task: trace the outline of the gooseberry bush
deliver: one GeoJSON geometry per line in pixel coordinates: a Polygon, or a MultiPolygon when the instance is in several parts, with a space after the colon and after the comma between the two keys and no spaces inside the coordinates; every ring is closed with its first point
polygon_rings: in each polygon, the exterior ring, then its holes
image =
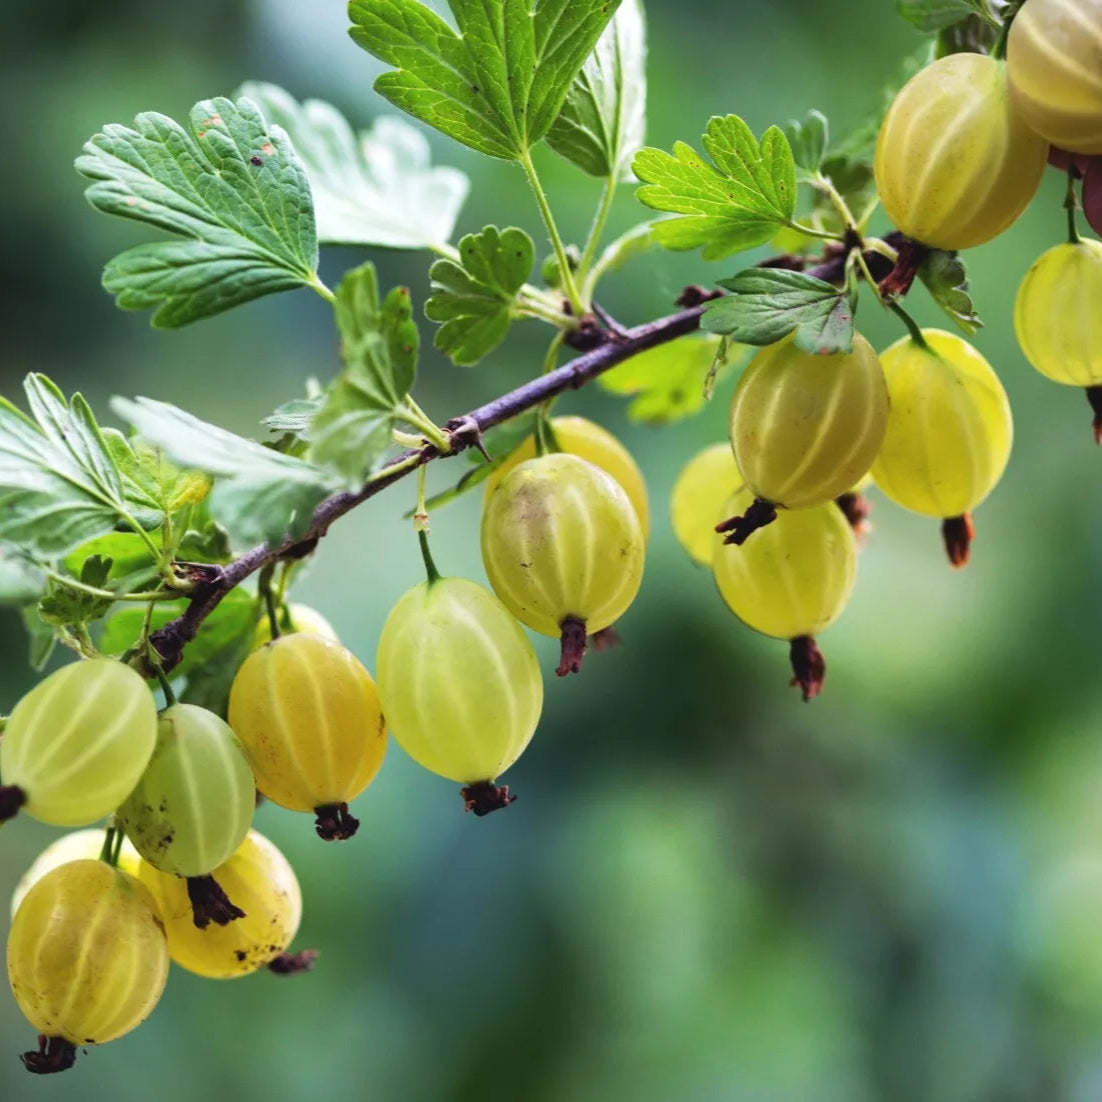
{"type": "Polygon", "coordinates": [[[579,417],[552,416],[557,396],[592,382],[633,398],[632,417],[668,424],[729,390],[731,436],[686,459],[668,510],[687,562],[713,571],[719,596],[746,626],[789,643],[793,682],[808,701],[822,690],[827,666],[816,637],[841,616],[857,581],[870,477],[894,504],[940,520],[950,563],[968,562],[977,507],[996,487],[1011,452],[1012,414],[998,376],[971,341],[979,326],[960,252],[1005,232],[1033,201],[1047,162],[1068,179],[1063,207],[1052,212],[1053,243],[1021,281],[1014,323],[1025,357],[1049,379],[1086,389],[1102,439],[1102,244],[1082,235],[1081,216],[1102,232],[1102,0],[907,0],[899,12],[931,39],[920,64],[871,126],[837,140],[821,111],[755,135],[737,113],[707,119],[700,146],[645,147],[645,17],[640,0],[448,0],[455,26],[417,0],[351,0],[351,40],[388,66],[374,87],[401,112],[359,134],[335,108],[259,82],[196,104],[185,123],[152,112],[94,134],[75,163],[93,208],[163,233],[110,259],[102,281],[122,309],[151,311],[154,327],[182,327],[270,294],[307,289],[331,304],[342,364],[333,378],[303,379],[248,440],[152,397],[116,398],[111,409],[126,429],[104,427],[79,393],[69,398],[41,374],[25,379],[26,411],[0,399],[0,597],[22,606],[37,670],[60,644],[76,654],[11,707],[0,744],[0,819],[26,815],[67,829],[18,884],[7,957],[12,991],[40,1041],[22,1060],[35,1073],[71,1067],[78,1048],[117,1038],[141,1022],[159,1001],[171,961],[204,977],[307,971],[315,951],[290,951],[304,902],[291,865],[251,824],[263,799],[311,816],[320,839],[351,840],[359,824],[350,807],[383,767],[388,731],[414,761],[456,784],[476,817],[509,806],[516,796],[498,782],[538,732],[545,676],[525,628],[561,640],[557,675],[601,676],[585,653],[615,643],[614,625],[639,594],[652,517],[640,468],[607,429],[579,417]],[[413,475],[418,480],[409,539],[426,572],[380,624],[377,655],[353,656],[319,614],[290,600],[297,575],[342,516],[413,475]],[[547,327],[543,369],[522,385],[440,423],[413,396],[422,328],[458,368],[477,366],[522,321],[547,327]],[[430,165],[419,124],[522,171],[551,251],[545,258],[525,228],[492,226],[453,240],[468,181],[456,169],[430,165]],[[600,290],[623,264],[664,248],[732,262],[719,287],[687,286],[667,316],[624,327],[601,307],[600,290]],[[383,291],[372,263],[350,269],[333,289],[318,276],[318,247],[332,243],[429,253],[432,295],[417,305],[403,286],[383,291]],[[489,586],[440,572],[430,548],[430,515],[463,495],[482,496],[481,549],[489,586]],[[531,154],[541,142],[604,187],[586,240],[564,242],[531,154]],[[855,326],[859,300],[899,316],[901,339],[879,353],[855,326]],[[961,334],[917,324],[903,303],[918,280],[961,334]],[[470,460],[448,492],[426,499],[425,467],[465,453],[470,460]],[[641,221],[612,242],[603,233],[615,196],[634,190],[641,221]],[[881,206],[895,228],[878,235],[869,229],[881,206]],[[754,265],[736,258],[763,245],[773,254],[754,265]]]}

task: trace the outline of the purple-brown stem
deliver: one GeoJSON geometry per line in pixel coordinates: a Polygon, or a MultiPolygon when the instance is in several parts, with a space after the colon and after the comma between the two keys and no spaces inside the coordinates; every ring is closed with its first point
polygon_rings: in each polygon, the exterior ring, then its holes
{"type": "Polygon", "coordinates": [[[1085,389],[1085,393],[1094,415],[1092,423],[1092,427],[1096,444],[1102,445],[1102,386],[1092,386],[1085,389]]]}
{"type": "Polygon", "coordinates": [[[26,1070],[36,1074],[51,1074],[61,1072],[72,1068],[76,1059],[76,1047],[70,1042],[61,1038],[38,1035],[38,1050],[21,1053],[20,1058],[26,1070]]]}
{"type": "Polygon", "coordinates": [[[464,801],[465,811],[472,812],[477,816],[481,817],[508,806],[517,799],[516,795],[510,793],[508,786],[498,786],[490,781],[479,781],[461,788],[460,794],[464,801]]]}
{"type": "Polygon", "coordinates": [[[212,921],[220,926],[225,926],[237,919],[245,917],[245,912],[232,903],[222,888],[211,874],[186,878],[187,891],[192,908],[194,925],[200,929],[205,929],[212,921]]]}
{"type": "MultiPolygon", "coordinates": [[[[358,490],[335,494],[317,506],[305,536],[274,545],[260,544],[225,566],[205,566],[196,578],[189,603],[183,613],[150,635],[150,642],[160,656],[162,672],[168,673],[179,664],[185,647],[198,633],[203,623],[227,594],[264,566],[311,551],[335,521],[428,462],[456,454],[479,443],[484,432],[570,389],[577,389],[636,354],[661,345],[698,330],[707,302],[724,293],[691,286],[685,289],[678,304],[686,307],[678,312],[616,334],[607,333],[603,343],[553,371],[540,376],[446,424],[451,450],[442,452],[430,444],[403,452],[358,490]]],[[[840,282],[845,276],[845,251],[834,249],[824,255],[822,263],[806,269],[808,273],[827,282],[840,282]]],[[[864,257],[876,279],[887,263],[879,253],[867,252],[864,257]]],[[[903,244],[902,235],[893,232],[884,239],[897,248],[903,244]]]]}
{"type": "Polygon", "coordinates": [[[0,822],[13,818],[26,802],[26,794],[20,787],[13,785],[0,786],[0,822]]]}
{"type": "Polygon", "coordinates": [[[752,533],[774,521],[777,516],[776,505],[757,497],[743,515],[730,518],[715,526],[716,533],[728,533],[724,541],[725,544],[743,545],[752,533]]]}
{"type": "Polygon", "coordinates": [[[561,646],[560,663],[555,672],[560,677],[579,672],[587,649],[586,643],[587,639],[585,622],[573,617],[568,617],[561,622],[561,646]]]}
{"type": "Polygon", "coordinates": [[[315,949],[306,949],[293,954],[284,952],[273,958],[266,966],[269,971],[278,975],[291,975],[313,970],[320,952],[315,949]]]}
{"type": "Polygon", "coordinates": [[[347,803],[318,806],[315,810],[315,828],[319,837],[326,841],[348,840],[355,835],[360,825],[360,820],[350,814],[347,803]]]}
{"type": "Polygon", "coordinates": [[[945,548],[951,565],[957,568],[965,566],[969,562],[971,545],[975,537],[975,530],[971,514],[966,512],[960,516],[944,519],[942,526],[942,531],[945,548]]]}
{"type": "Polygon", "coordinates": [[[811,700],[821,692],[825,680],[826,668],[825,659],[814,638],[808,634],[790,640],[790,660],[793,672],[791,685],[800,687],[804,702],[811,700]]]}

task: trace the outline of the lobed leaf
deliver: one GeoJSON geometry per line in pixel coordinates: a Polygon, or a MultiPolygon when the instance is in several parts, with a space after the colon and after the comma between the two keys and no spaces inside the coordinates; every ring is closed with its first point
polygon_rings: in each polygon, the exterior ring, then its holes
{"type": "MultiPolygon", "coordinates": [[[[716,361],[720,338],[705,334],[692,334],[639,353],[598,377],[598,383],[604,390],[634,398],[627,411],[629,418],[634,421],[663,424],[681,420],[699,411],[706,402],[705,387],[707,378],[716,361]]],[[[723,366],[731,366],[741,355],[742,350],[736,346],[724,360],[723,366]]]]}
{"type": "Polygon", "coordinates": [[[961,330],[970,335],[983,325],[971,296],[967,273],[964,262],[957,253],[940,250],[930,250],[918,271],[918,275],[937,305],[948,315],[961,330]]]}
{"type": "Polygon", "coordinates": [[[44,375],[28,375],[23,383],[33,420],[0,397],[0,540],[16,545],[34,558],[49,560],[60,557],[89,540],[113,530],[119,523],[130,524],[140,518],[142,527],[158,527],[164,515],[148,506],[144,495],[136,495],[124,479],[106,439],[85,400],[77,393],[68,404],[59,389],[44,375]]]}
{"type": "Polygon", "coordinates": [[[764,243],[781,227],[789,223],[794,215],[796,198],[796,170],[788,140],[777,127],[769,127],[759,143],[743,120],[735,115],[711,118],[702,142],[712,161],[711,165],[685,143],[677,142],[671,155],[654,148],[643,149],[634,157],[633,168],[645,185],[637,190],[637,198],[648,207],[680,216],[652,224],[655,239],[668,249],[685,250],[703,246],[704,260],[718,259],[764,243]]]}
{"type": "Polygon", "coordinates": [[[813,354],[827,354],[852,351],[856,297],[854,287],[839,289],[806,273],[779,269],[753,268],[745,270],[729,280],[719,282],[733,293],[709,304],[702,318],[702,327],[710,332],[722,334],[744,343],[758,346],[774,343],[795,330],[795,342],[802,349],[813,354]]]}
{"type": "Polygon", "coordinates": [[[448,0],[457,30],[418,0],[352,0],[348,7],[351,38],[365,50],[395,68],[377,77],[374,89],[400,109],[477,151],[506,160],[522,159],[544,137],[559,114],[571,85],[617,8],[621,0],[448,0]]]}
{"type": "Polygon", "coordinates": [[[279,86],[263,83],[246,83],[237,92],[258,105],[269,124],[279,125],[288,135],[310,182],[319,242],[411,249],[439,247],[450,241],[458,215],[470,188],[467,176],[455,168],[431,166],[429,145],[422,133],[399,117],[378,118],[370,130],[357,134],[336,107],[317,99],[299,103],[279,86]]]}
{"type": "Polygon", "coordinates": [[[803,121],[792,120],[784,127],[784,132],[791,148],[798,178],[806,181],[817,177],[825,157],[829,139],[829,127],[827,117],[817,110],[810,110],[803,121]]]}
{"type": "Polygon", "coordinates": [[[339,486],[332,473],[312,464],[278,452],[203,421],[172,405],[147,398],[128,399],[114,398],[112,408],[139,432],[145,441],[163,450],[174,461],[214,476],[216,481],[209,500],[210,513],[233,535],[243,542],[279,542],[286,534],[299,535],[307,529],[315,506],[339,486]]]}
{"type": "Polygon", "coordinates": [[[105,269],[104,284],[124,309],[154,308],[154,326],[177,327],[271,293],[316,282],[317,244],[311,195],[305,173],[281,128],[268,127],[257,106],[245,98],[235,102],[221,97],[197,103],[190,113],[189,130],[160,113],[139,114],[133,127],[111,124],[86,143],[75,167],[94,182],[85,190],[89,202],[102,212],[142,222],[176,235],[179,240],[139,245],[113,258],[105,269]]]}
{"type": "Polygon", "coordinates": [[[643,144],[645,135],[646,75],[646,35],[645,18],[640,0],[624,0],[568,91],[562,110],[547,134],[547,143],[553,150],[591,175],[619,181],[632,179],[631,160],[643,144]]]}
{"type": "Polygon", "coordinates": [[[377,467],[390,446],[393,431],[415,377],[419,340],[407,287],[393,288],[380,304],[375,269],[369,262],[347,274],[337,289],[336,318],[341,334],[344,369],[329,389],[307,432],[310,460],[339,473],[349,484],[358,485],[377,467]]]}
{"type": "Polygon", "coordinates": [[[987,19],[990,14],[985,0],[896,0],[897,11],[905,20],[922,32],[930,33],[938,31],[957,23],[971,15],[978,15],[987,19]]]}
{"type": "Polygon", "coordinates": [[[511,323],[517,296],[531,272],[534,261],[534,244],[524,231],[513,227],[501,231],[490,225],[480,233],[466,235],[458,244],[459,261],[440,259],[431,267],[432,294],[425,304],[425,314],[430,320],[442,323],[434,341],[435,346],[459,365],[468,366],[477,363],[503,340],[511,323]]]}

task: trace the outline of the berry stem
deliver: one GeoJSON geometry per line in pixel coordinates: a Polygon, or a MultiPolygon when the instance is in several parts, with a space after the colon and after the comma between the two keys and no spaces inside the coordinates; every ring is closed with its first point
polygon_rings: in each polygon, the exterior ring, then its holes
{"type": "Polygon", "coordinates": [[[912,340],[918,345],[923,348],[928,348],[927,343],[918,325],[905,309],[896,301],[890,301],[888,304],[889,309],[902,319],[912,340]]]}

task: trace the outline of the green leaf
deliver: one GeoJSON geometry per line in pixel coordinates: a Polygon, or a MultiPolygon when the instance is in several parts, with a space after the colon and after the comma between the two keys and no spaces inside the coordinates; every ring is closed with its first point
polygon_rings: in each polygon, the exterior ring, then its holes
{"type": "Polygon", "coordinates": [[[641,0],[624,0],[569,90],[561,113],[547,134],[548,146],[590,175],[621,181],[632,179],[631,160],[643,144],[645,135],[646,79],[646,26],[641,0]]]}
{"type": "Polygon", "coordinates": [[[972,298],[964,262],[957,253],[940,250],[930,250],[918,271],[918,275],[937,304],[966,334],[973,335],[982,324],[972,298]]]}
{"type": "Polygon", "coordinates": [[[98,210],[149,224],[183,239],[139,245],[115,257],[105,268],[104,285],[126,309],[154,308],[153,325],[168,328],[180,326],[274,292],[316,283],[317,247],[310,184],[281,128],[267,126],[257,106],[249,101],[220,98],[200,102],[191,110],[189,131],[162,114],[139,114],[133,128],[112,123],[88,142],[75,165],[80,173],[96,181],[85,190],[88,199],[98,210]]]}
{"type": "MultiPolygon", "coordinates": [[[[231,641],[246,631],[254,633],[260,607],[257,597],[241,588],[236,588],[228,593],[204,621],[198,634],[184,650],[181,662],[173,671],[172,677],[186,676],[209,661],[231,641]]],[[[120,655],[140,641],[146,613],[144,605],[131,604],[119,607],[104,623],[98,642],[99,649],[107,655],[120,655]]],[[[187,599],[159,602],[153,608],[150,624],[151,632],[159,630],[183,613],[187,606],[187,599]]]]}
{"type": "MultiPolygon", "coordinates": [[[[44,623],[62,628],[73,626],[81,626],[105,616],[115,602],[110,598],[93,595],[56,579],[51,579],[46,592],[39,602],[38,613],[44,623]]],[[[106,586],[111,575],[112,559],[94,555],[86,559],[80,570],[79,581],[85,585],[97,588],[106,586]]]]}
{"type": "Polygon", "coordinates": [[[434,340],[435,346],[460,366],[474,365],[503,340],[509,327],[517,295],[531,272],[534,261],[534,244],[523,230],[513,227],[501,231],[489,225],[481,233],[466,235],[459,243],[460,264],[448,259],[440,259],[431,267],[432,294],[425,304],[425,314],[430,320],[443,323],[434,340]]]}
{"type": "Polygon", "coordinates": [[[203,421],[172,405],[147,398],[128,399],[114,398],[111,404],[116,413],[136,429],[146,442],[162,449],[174,462],[212,474],[217,479],[210,497],[210,512],[234,537],[245,542],[266,541],[277,544],[286,534],[301,535],[309,525],[314,507],[340,485],[332,474],[312,464],[285,455],[203,421]]]}
{"type": "Polygon", "coordinates": [[[704,260],[718,259],[767,242],[780,226],[790,223],[795,210],[796,194],[795,164],[787,139],[777,127],[769,127],[759,144],[743,120],[735,115],[711,118],[702,142],[712,161],[710,165],[686,143],[675,143],[673,155],[654,148],[643,148],[633,161],[634,172],[646,185],[637,190],[637,198],[646,206],[680,216],[654,223],[654,238],[667,249],[686,250],[702,246],[704,260]]]}
{"type": "Polygon", "coordinates": [[[467,175],[452,167],[431,167],[429,144],[422,133],[399,117],[379,117],[370,130],[355,134],[345,117],[333,106],[317,99],[299,103],[279,86],[253,82],[242,85],[237,93],[258,104],[268,122],[284,128],[308,177],[314,201],[318,242],[415,249],[439,246],[450,241],[459,212],[470,188],[467,175]]]}
{"type": "Polygon", "coordinates": [[[739,273],[732,279],[719,282],[733,293],[708,305],[702,320],[702,327],[711,332],[724,334],[744,343],[758,346],[774,343],[795,330],[795,342],[802,349],[813,354],[826,354],[852,351],[853,316],[857,304],[853,288],[840,289],[805,273],[780,269],[752,268],[739,273]]]}
{"type": "MultiPolygon", "coordinates": [[[[705,380],[715,360],[720,338],[705,334],[692,334],[639,353],[597,378],[599,385],[612,393],[635,397],[626,411],[632,421],[662,424],[675,422],[698,412],[705,405],[705,380]]],[[[731,366],[742,354],[743,350],[736,345],[724,366],[731,366]]]]}
{"type": "Polygon", "coordinates": [[[68,405],[59,389],[43,375],[29,375],[23,382],[33,420],[0,397],[0,539],[19,546],[35,558],[47,560],[61,556],[93,538],[113,530],[120,522],[127,523],[144,507],[144,500],[128,500],[126,486],[105,438],[85,400],[77,393],[68,405]]]}
{"type": "Polygon", "coordinates": [[[210,492],[210,478],[197,470],[181,470],[170,463],[162,452],[139,441],[132,442],[115,429],[103,429],[103,436],[120,473],[128,501],[144,505],[144,511],[153,522],[152,527],[159,527],[165,514],[172,515],[187,506],[200,504],[210,492]]]}
{"type": "Polygon", "coordinates": [[[261,423],[271,430],[277,432],[289,433],[307,440],[311,424],[324,403],[326,395],[319,388],[318,393],[310,397],[293,399],[281,405],[270,415],[262,419],[261,423]]]}
{"type": "Polygon", "coordinates": [[[378,466],[392,443],[392,433],[415,377],[419,339],[407,287],[393,288],[380,304],[374,265],[367,263],[345,275],[337,290],[336,317],[341,334],[344,369],[331,387],[308,432],[310,460],[338,472],[350,485],[358,485],[378,466]]]}
{"type": "Polygon", "coordinates": [[[0,546],[0,606],[22,605],[39,597],[46,585],[46,577],[40,568],[20,555],[13,549],[0,546]]]}
{"type": "Polygon", "coordinates": [[[785,134],[791,148],[796,168],[798,180],[808,181],[816,178],[820,170],[827,148],[829,131],[827,118],[818,110],[810,110],[803,121],[790,120],[784,129],[785,134]]]}
{"type": "Polygon", "coordinates": [[[227,629],[224,634],[225,640],[221,646],[212,650],[204,661],[194,662],[187,672],[187,683],[180,697],[182,702],[204,708],[225,719],[228,713],[229,694],[238,670],[253,648],[256,636],[256,618],[255,612],[246,619],[242,619],[232,633],[227,629]]]}
{"type": "Polygon", "coordinates": [[[378,76],[374,89],[400,109],[479,152],[507,160],[520,160],[544,137],[559,114],[570,86],[618,7],[620,0],[448,0],[459,32],[418,0],[352,0],[348,7],[351,37],[359,46],[396,69],[378,76]]]}
{"type": "Polygon", "coordinates": [[[53,627],[45,622],[40,616],[37,604],[25,607],[22,611],[23,622],[28,635],[28,658],[30,666],[37,672],[43,670],[53,653],[57,640],[53,627]]]}
{"type": "Polygon", "coordinates": [[[108,578],[114,582],[130,574],[155,568],[156,564],[149,547],[141,537],[131,532],[112,532],[89,541],[68,554],[62,561],[62,567],[75,577],[79,577],[85,561],[95,556],[110,560],[113,564],[108,578]]]}
{"type": "Polygon", "coordinates": [[[989,16],[986,0],[897,0],[896,5],[897,11],[905,20],[924,33],[931,33],[952,25],[966,18],[970,15],[989,16]]]}

